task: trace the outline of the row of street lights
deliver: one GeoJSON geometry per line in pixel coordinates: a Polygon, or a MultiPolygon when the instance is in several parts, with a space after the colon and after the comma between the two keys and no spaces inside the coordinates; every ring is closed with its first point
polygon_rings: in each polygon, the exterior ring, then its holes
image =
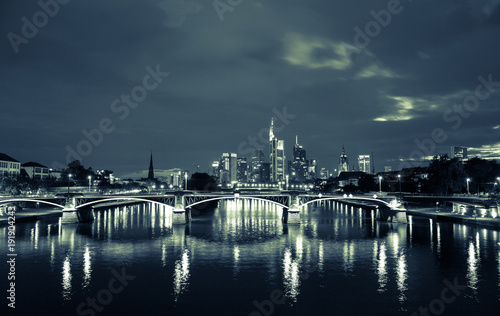
{"type": "MultiPolygon", "coordinates": [[[[402,192],[401,185],[401,175],[399,174],[397,176],[398,178],[399,186],[399,190],[400,194],[402,192]]],[[[382,192],[381,182],[383,178],[380,174],[378,177],[379,179],[379,192],[382,192]]]]}
{"type": "MultiPolygon", "coordinates": [[[[467,194],[470,194],[469,184],[472,180],[469,178],[466,179],[467,189],[467,194]]],[[[500,177],[498,177],[497,176],[496,181],[498,181],[494,183],[495,187],[497,184],[497,182],[498,182],[499,185],[500,183],[500,177]]],[[[478,192],[479,190],[479,183],[478,185],[478,192]]],[[[478,193],[479,195],[479,192],[478,193]]]]}

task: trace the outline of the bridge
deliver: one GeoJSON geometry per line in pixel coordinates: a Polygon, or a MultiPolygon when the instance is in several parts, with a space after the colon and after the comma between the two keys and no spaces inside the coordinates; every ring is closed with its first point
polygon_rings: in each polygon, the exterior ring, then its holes
{"type": "Polygon", "coordinates": [[[300,223],[300,211],[309,204],[325,201],[333,201],[337,203],[355,205],[369,209],[379,210],[379,217],[382,221],[395,216],[401,220],[406,218],[405,210],[394,200],[389,202],[381,198],[365,196],[309,194],[305,192],[289,191],[262,193],[241,193],[237,192],[225,193],[217,192],[207,193],[184,191],[177,191],[170,193],[155,195],[86,195],[69,195],[65,197],[48,197],[10,198],[0,199],[0,204],[26,202],[41,203],[61,208],[63,212],[62,222],[71,223],[92,220],[91,211],[92,207],[103,203],[124,201],[137,202],[157,203],[172,208],[173,224],[185,224],[191,220],[191,209],[201,204],[214,201],[235,200],[252,200],[268,202],[276,205],[282,208],[283,212],[282,216],[283,222],[292,225],[300,223]]]}

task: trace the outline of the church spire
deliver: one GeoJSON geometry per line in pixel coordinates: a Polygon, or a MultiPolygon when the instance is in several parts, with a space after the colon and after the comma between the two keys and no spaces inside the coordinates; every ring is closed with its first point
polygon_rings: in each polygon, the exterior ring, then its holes
{"type": "Polygon", "coordinates": [[[152,150],[151,152],[150,161],[148,177],[149,180],[154,180],[154,170],[153,165],[152,150]]]}

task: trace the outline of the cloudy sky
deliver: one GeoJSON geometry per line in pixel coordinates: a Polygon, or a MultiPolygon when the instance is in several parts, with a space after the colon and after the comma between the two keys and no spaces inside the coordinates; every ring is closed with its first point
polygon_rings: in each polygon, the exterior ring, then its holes
{"type": "Polygon", "coordinates": [[[255,147],[262,147],[267,154],[268,125],[274,116],[277,137],[286,141],[287,157],[291,157],[296,134],[307,151],[308,158],[316,158],[320,167],[336,168],[343,143],[352,164],[359,154],[373,154],[376,172],[389,165],[398,170],[402,161],[449,152],[451,146],[467,146],[471,154],[491,158],[500,157],[500,0],[401,0],[310,0],[210,0],[76,1],[60,0],[24,1],[6,0],[0,2],[0,59],[1,81],[0,150],[22,162],[36,161],[53,168],[79,158],[84,166],[115,171],[118,176],[147,169],[152,149],[156,168],[165,169],[178,167],[194,170],[194,164],[204,171],[224,152],[234,152],[245,157],[255,147]]]}

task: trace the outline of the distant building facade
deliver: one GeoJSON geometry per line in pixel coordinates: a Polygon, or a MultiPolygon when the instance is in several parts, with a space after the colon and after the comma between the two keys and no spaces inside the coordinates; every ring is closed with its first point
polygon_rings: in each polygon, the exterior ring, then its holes
{"type": "Polygon", "coordinates": [[[49,168],[45,166],[35,162],[22,163],[21,168],[26,174],[30,179],[37,179],[41,180],[44,179],[49,178],[50,174],[49,173],[49,168]]]}
{"type": "Polygon", "coordinates": [[[15,159],[3,153],[0,153],[0,176],[7,177],[17,177],[20,175],[21,169],[21,163],[15,159]]]}

